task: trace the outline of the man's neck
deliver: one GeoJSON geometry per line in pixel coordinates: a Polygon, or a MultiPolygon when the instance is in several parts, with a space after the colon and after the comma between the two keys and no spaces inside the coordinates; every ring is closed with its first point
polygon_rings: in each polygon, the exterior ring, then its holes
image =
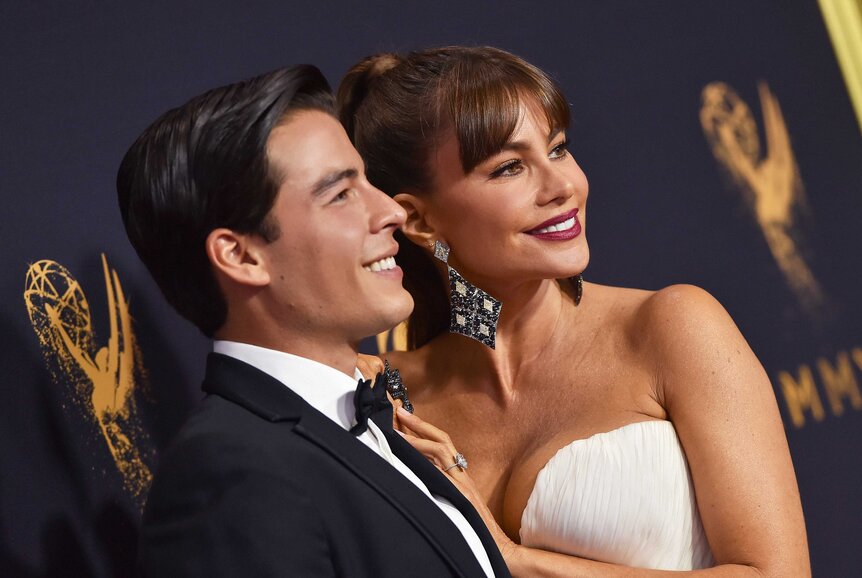
{"type": "Polygon", "coordinates": [[[350,343],[345,341],[312,339],[283,336],[279,338],[267,338],[263,334],[249,335],[244,335],[238,332],[222,330],[216,333],[215,339],[249,344],[291,354],[315,361],[333,368],[353,378],[356,366],[358,353],[358,343],[350,343]]]}

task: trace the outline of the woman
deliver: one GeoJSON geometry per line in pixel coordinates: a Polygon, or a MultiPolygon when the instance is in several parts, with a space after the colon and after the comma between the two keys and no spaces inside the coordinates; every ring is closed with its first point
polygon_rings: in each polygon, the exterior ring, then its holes
{"type": "Polygon", "coordinates": [[[568,105],[556,85],[541,71],[509,53],[493,48],[447,47],[400,56],[388,54],[365,58],[347,73],[338,94],[340,117],[367,165],[368,180],[395,198],[408,212],[399,258],[416,305],[409,327],[410,352],[388,354],[389,362],[401,371],[417,415],[398,412],[408,440],[446,472],[483,513],[514,575],[654,576],[662,570],[691,570],[694,576],[809,576],[805,528],[795,478],[774,394],[765,372],[723,308],[705,292],[692,286],[674,286],[653,292],[580,283],[590,255],[585,235],[588,185],[585,175],[567,150],[568,105]],[[472,293],[471,284],[485,291],[474,311],[456,308],[472,293]],[[469,458],[469,476],[454,458],[456,448],[469,458]],[[500,310],[496,330],[486,316],[500,310]]]}

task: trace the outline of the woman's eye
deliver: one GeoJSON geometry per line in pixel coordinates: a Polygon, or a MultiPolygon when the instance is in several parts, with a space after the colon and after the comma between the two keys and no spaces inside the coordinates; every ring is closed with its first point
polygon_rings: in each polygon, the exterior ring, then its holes
{"type": "Polygon", "coordinates": [[[512,160],[505,163],[492,171],[491,178],[506,177],[517,175],[524,169],[520,160],[512,160]]]}
{"type": "Polygon", "coordinates": [[[549,158],[553,159],[557,159],[564,158],[568,153],[567,146],[568,148],[569,142],[565,140],[553,148],[550,153],[549,158]]]}

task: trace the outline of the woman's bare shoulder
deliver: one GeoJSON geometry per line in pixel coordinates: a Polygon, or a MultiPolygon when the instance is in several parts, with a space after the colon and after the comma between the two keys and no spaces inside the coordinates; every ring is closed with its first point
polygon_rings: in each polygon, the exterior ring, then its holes
{"type": "Polygon", "coordinates": [[[685,374],[692,378],[714,370],[723,362],[741,355],[750,356],[749,365],[757,365],[748,345],[730,316],[721,304],[709,293],[703,289],[692,285],[672,285],[653,293],[641,306],[636,319],[643,350],[649,352],[650,359],[667,374],[672,371],[680,375],[685,374]]]}
{"type": "Polygon", "coordinates": [[[641,303],[656,292],[642,289],[584,282],[584,287],[582,300],[585,304],[596,305],[600,307],[613,307],[611,308],[628,307],[641,303]]]}
{"type": "Polygon", "coordinates": [[[655,291],[611,286],[593,286],[599,312],[608,327],[618,325],[638,348],[650,350],[653,360],[659,345],[663,351],[669,348],[678,350],[681,344],[701,341],[708,336],[736,331],[736,326],[721,304],[705,290],[694,285],[676,284],[655,291]]]}
{"type": "Polygon", "coordinates": [[[635,321],[644,305],[656,292],[642,289],[585,283],[582,304],[586,305],[585,312],[589,311],[593,315],[601,319],[603,325],[608,326],[616,323],[625,328],[635,321]]]}
{"type": "Polygon", "coordinates": [[[648,334],[657,337],[679,336],[680,332],[691,335],[699,333],[708,328],[716,329],[734,324],[722,305],[707,291],[695,285],[679,284],[669,286],[651,293],[643,302],[638,312],[638,316],[648,334]]]}

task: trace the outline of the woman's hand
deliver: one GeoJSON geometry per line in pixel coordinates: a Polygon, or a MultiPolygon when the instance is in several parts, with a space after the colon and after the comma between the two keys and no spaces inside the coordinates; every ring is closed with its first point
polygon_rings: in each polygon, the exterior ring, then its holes
{"type": "Polygon", "coordinates": [[[480,515],[495,541],[506,563],[511,566],[513,557],[517,556],[519,548],[502,530],[493,517],[467,470],[459,467],[452,467],[455,463],[455,457],[458,453],[447,433],[405,410],[399,406],[396,412],[395,427],[414,448],[421,453],[443,472],[456,487],[471,503],[480,515]]]}
{"type": "Polygon", "coordinates": [[[374,355],[369,355],[360,353],[357,358],[356,365],[357,368],[365,379],[373,379],[378,373],[382,373],[384,370],[384,363],[382,359],[374,355]]]}
{"type": "MultiPolygon", "coordinates": [[[[365,379],[374,379],[377,374],[384,372],[384,361],[378,356],[364,354],[360,353],[357,358],[356,364],[357,368],[365,379]]],[[[404,403],[400,400],[393,399],[387,390],[387,397],[395,409],[401,408],[404,403]]],[[[393,428],[398,429],[397,415],[393,411],[393,428]]]]}

